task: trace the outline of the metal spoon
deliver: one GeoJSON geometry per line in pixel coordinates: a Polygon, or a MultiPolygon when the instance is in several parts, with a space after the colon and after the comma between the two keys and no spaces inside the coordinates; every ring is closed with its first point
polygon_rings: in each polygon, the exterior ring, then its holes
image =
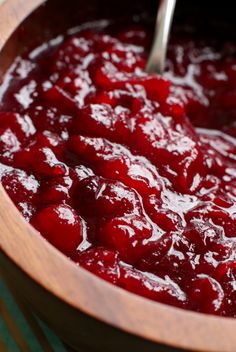
{"type": "Polygon", "coordinates": [[[160,0],[160,2],[157,14],[155,29],[154,39],[149,57],[147,63],[146,68],[146,72],[151,73],[157,73],[162,74],[164,70],[166,57],[167,47],[169,36],[170,31],[172,23],[174,11],[175,10],[176,0],[160,0]]]}

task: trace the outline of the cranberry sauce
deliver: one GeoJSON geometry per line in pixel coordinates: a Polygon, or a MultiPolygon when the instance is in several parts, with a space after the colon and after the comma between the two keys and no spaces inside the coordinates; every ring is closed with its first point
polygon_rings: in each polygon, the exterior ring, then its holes
{"type": "Polygon", "coordinates": [[[170,44],[166,71],[163,77],[153,74],[148,76],[144,71],[151,36],[148,30],[136,24],[126,28],[84,29],[75,34],[59,37],[17,58],[4,79],[1,89],[0,124],[0,170],[2,184],[21,213],[46,239],[79,265],[118,286],[153,300],[192,310],[225,316],[236,316],[236,86],[236,48],[234,44],[176,36],[170,44]]]}

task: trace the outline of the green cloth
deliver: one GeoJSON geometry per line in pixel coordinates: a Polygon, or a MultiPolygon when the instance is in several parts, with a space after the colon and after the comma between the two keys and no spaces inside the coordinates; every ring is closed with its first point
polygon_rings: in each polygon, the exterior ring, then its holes
{"type": "Polygon", "coordinates": [[[63,352],[67,352],[68,350],[60,340],[44,323],[40,320],[24,305],[12,294],[0,276],[0,352],[63,352]]]}

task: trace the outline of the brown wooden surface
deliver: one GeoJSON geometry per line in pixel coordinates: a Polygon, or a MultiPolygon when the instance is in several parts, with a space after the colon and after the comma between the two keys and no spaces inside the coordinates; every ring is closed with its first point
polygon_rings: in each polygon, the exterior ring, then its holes
{"type": "MultiPolygon", "coordinates": [[[[132,294],[103,281],[73,264],[36,233],[32,227],[28,225],[15,208],[3,189],[0,187],[0,244],[2,251],[0,258],[5,277],[35,310],[42,317],[66,340],[76,347],[80,346],[87,351],[136,351],[172,351],[181,348],[195,351],[236,352],[236,320],[232,319],[209,316],[186,311],[153,302],[132,294]]],[[[40,4],[43,0],[7,0],[1,7],[0,16],[0,48],[4,45],[5,41],[22,20],[35,8],[40,4]]],[[[88,6],[90,2],[96,7],[96,1],[56,1],[50,0],[48,7],[42,7],[43,14],[35,15],[32,22],[28,21],[25,26],[32,27],[32,36],[36,28],[41,29],[46,17],[52,22],[53,16],[64,16],[71,7],[73,14],[76,8],[80,9],[88,6]],[[54,8],[53,12],[49,13],[54,8]]],[[[0,58],[0,67],[5,67],[19,46],[19,41],[16,33],[0,58]]],[[[120,1],[119,5],[120,11],[124,11],[125,2],[120,1]]],[[[101,8],[101,0],[97,6],[101,8]]],[[[135,7],[133,2],[129,7],[135,7]]],[[[24,39],[20,40],[23,46],[24,39]]]]}

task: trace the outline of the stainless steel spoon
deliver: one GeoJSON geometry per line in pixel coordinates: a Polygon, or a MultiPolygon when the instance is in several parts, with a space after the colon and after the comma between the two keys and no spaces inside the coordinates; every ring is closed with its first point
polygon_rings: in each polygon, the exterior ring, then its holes
{"type": "Polygon", "coordinates": [[[160,2],[157,14],[155,29],[154,39],[149,57],[147,63],[146,68],[146,72],[151,73],[157,73],[162,74],[164,70],[166,57],[167,48],[170,30],[171,28],[176,2],[176,0],[160,0],[160,2]]]}

